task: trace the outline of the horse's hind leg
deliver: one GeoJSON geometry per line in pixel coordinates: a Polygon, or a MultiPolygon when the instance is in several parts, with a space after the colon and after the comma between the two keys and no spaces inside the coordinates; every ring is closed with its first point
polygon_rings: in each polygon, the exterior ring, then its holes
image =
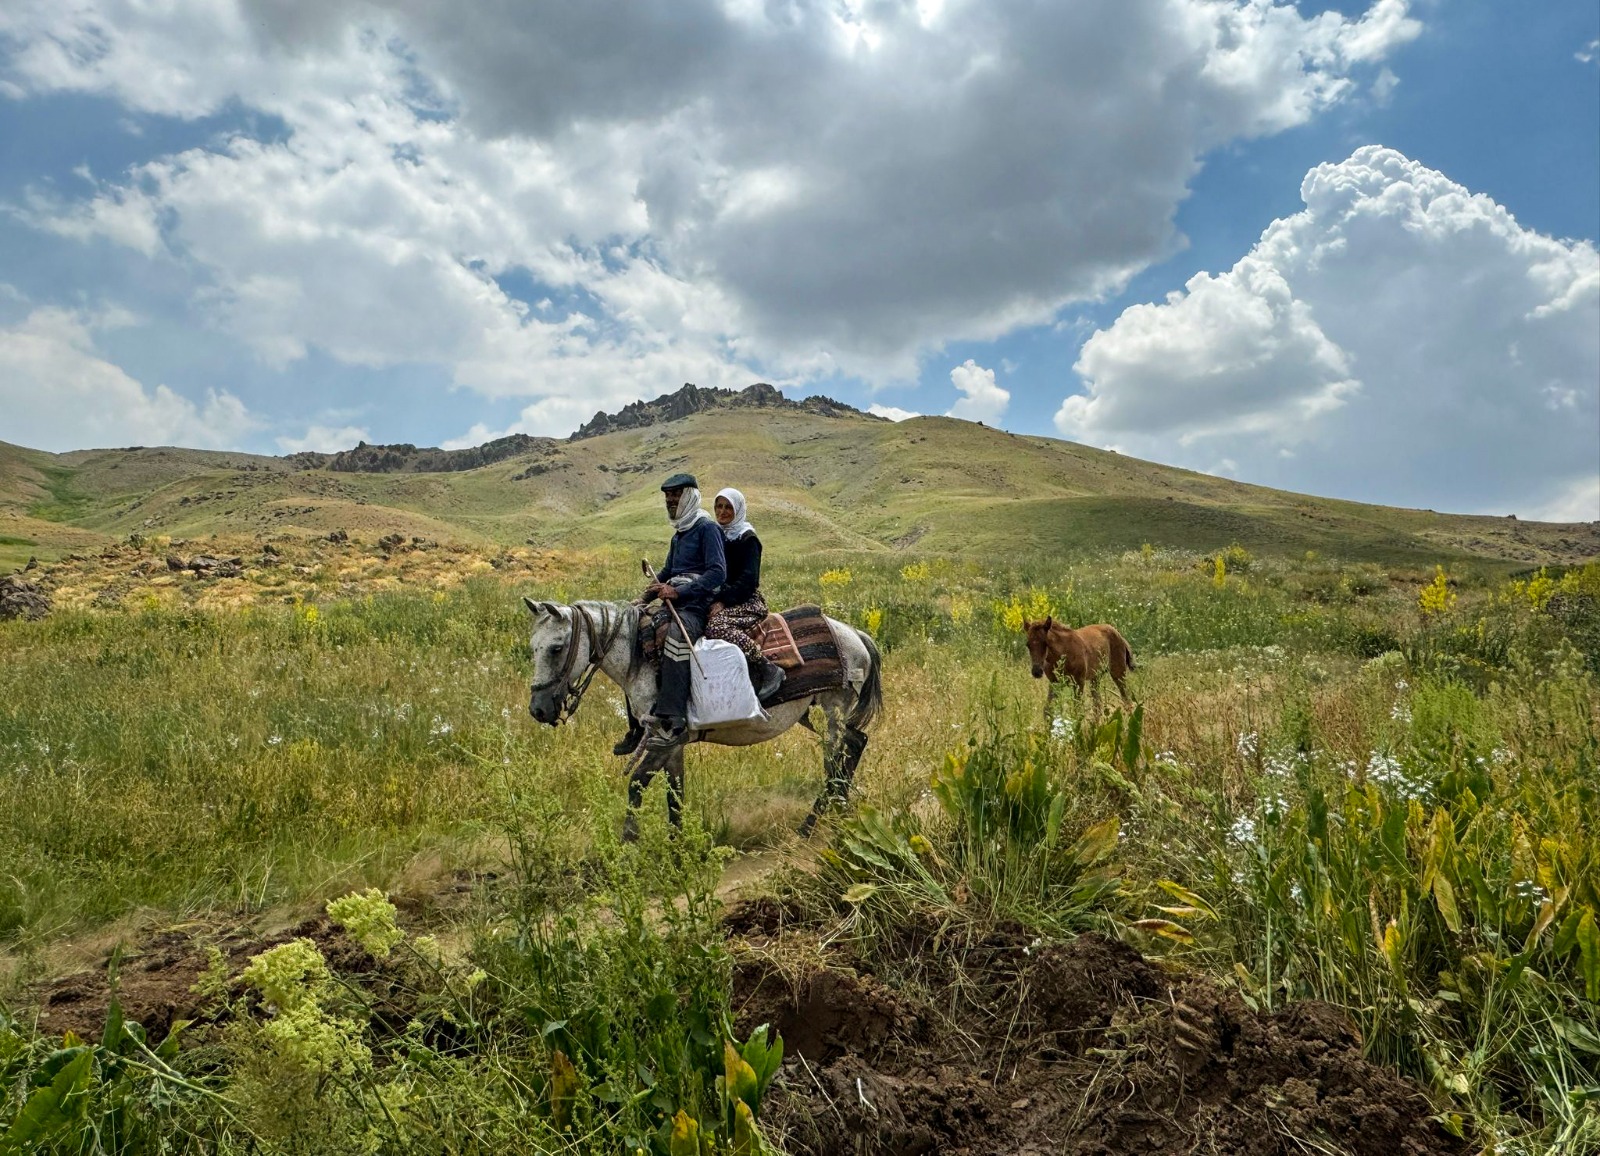
{"type": "Polygon", "coordinates": [[[844,806],[847,802],[854,775],[868,741],[867,733],[845,722],[843,709],[826,709],[827,723],[824,739],[825,786],[798,830],[801,837],[809,837],[814,830],[819,818],[834,803],[844,806]]]}

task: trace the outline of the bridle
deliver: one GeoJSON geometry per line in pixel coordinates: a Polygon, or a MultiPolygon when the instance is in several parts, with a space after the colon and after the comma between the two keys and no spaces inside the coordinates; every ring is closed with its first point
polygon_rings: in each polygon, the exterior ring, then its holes
{"type": "Polygon", "coordinates": [[[582,622],[591,657],[575,681],[572,677],[578,650],[578,631],[574,628],[571,632],[560,671],[552,677],[530,687],[530,696],[565,683],[566,689],[551,725],[559,725],[575,713],[585,693],[626,624],[626,615],[617,614],[614,619],[611,606],[602,604],[598,608],[602,622],[598,628],[587,607],[575,604],[571,608],[575,618],[582,622]]]}

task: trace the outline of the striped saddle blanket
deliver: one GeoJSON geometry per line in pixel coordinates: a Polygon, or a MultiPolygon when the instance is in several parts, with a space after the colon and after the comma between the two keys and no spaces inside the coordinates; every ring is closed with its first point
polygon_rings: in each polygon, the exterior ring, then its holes
{"type": "MultiPolygon", "coordinates": [[[[754,635],[764,655],[785,669],[785,681],[768,706],[791,701],[843,685],[845,680],[843,661],[831,625],[819,606],[807,605],[770,615],[754,635]]],[[[652,623],[647,616],[641,620],[641,648],[646,661],[656,662],[662,650],[670,616],[652,623]]]]}
{"type": "Polygon", "coordinates": [[[785,669],[785,680],[779,691],[766,705],[772,706],[802,698],[843,685],[845,680],[843,660],[832,628],[820,607],[812,605],[785,610],[781,615],[772,615],[762,629],[762,651],[785,669]],[[787,638],[777,640],[769,650],[773,617],[783,623],[780,633],[787,632],[787,638]]]}

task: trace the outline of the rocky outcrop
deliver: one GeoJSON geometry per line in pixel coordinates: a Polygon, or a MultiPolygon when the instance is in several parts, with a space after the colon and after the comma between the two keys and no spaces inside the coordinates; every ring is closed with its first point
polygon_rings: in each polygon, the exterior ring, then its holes
{"type": "Polygon", "coordinates": [[[40,619],[49,613],[52,607],[51,599],[39,584],[28,581],[17,575],[0,576],[0,620],[21,618],[30,619],[40,619]]]}
{"type": "Polygon", "coordinates": [[[323,468],[336,472],[389,473],[422,473],[455,472],[483,467],[554,444],[553,439],[514,434],[470,448],[447,450],[404,443],[389,445],[372,445],[362,442],[352,449],[331,454],[304,452],[293,455],[289,459],[305,470],[323,468]]]}
{"type": "Polygon", "coordinates": [[[599,412],[572,435],[570,440],[582,440],[621,430],[634,429],[682,419],[698,413],[719,409],[754,408],[801,412],[826,417],[856,417],[871,420],[885,420],[819,394],[797,402],[785,396],[775,386],[761,382],[738,391],[686,384],[679,390],[651,401],[631,403],[615,414],[599,412]]]}

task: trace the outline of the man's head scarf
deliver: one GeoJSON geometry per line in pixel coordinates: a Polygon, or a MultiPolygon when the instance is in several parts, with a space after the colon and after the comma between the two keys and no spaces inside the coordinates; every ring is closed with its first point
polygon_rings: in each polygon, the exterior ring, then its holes
{"type": "Polygon", "coordinates": [[[711,515],[701,507],[701,498],[699,490],[694,487],[685,487],[682,492],[679,499],[676,516],[668,515],[676,531],[682,533],[692,528],[697,521],[703,518],[713,520],[711,515]]]}
{"type": "Polygon", "coordinates": [[[727,500],[732,507],[734,515],[733,521],[726,526],[721,527],[727,541],[734,541],[749,533],[754,533],[754,528],[746,517],[746,499],[739,490],[729,487],[718,492],[716,498],[727,500]]]}

